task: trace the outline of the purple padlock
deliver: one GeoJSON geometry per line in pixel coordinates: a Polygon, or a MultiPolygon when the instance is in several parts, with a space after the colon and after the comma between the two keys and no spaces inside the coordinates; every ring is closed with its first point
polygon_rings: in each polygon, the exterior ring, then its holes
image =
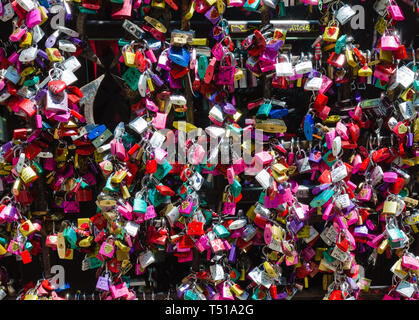
{"type": "Polygon", "coordinates": [[[300,221],[296,220],[298,219],[293,219],[289,224],[289,229],[295,234],[297,234],[303,227],[304,226],[304,222],[300,221]]]}
{"type": "Polygon", "coordinates": [[[383,173],[383,181],[388,183],[392,183],[396,182],[398,177],[397,173],[390,171],[388,171],[383,173]]]}
{"type": "Polygon", "coordinates": [[[230,115],[234,115],[236,112],[236,110],[232,103],[227,102],[223,102],[221,105],[222,109],[223,107],[223,112],[230,115]]]}

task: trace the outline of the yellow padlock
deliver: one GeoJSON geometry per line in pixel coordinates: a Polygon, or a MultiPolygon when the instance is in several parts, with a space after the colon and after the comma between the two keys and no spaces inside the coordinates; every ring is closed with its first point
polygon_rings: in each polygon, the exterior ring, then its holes
{"type": "Polygon", "coordinates": [[[192,1],[190,6],[187,12],[185,13],[184,17],[186,20],[190,20],[192,17],[195,11],[196,2],[194,1],[192,1]]]}
{"type": "Polygon", "coordinates": [[[164,9],[165,7],[165,1],[160,1],[152,0],[151,3],[151,7],[155,8],[164,9]]]}
{"type": "Polygon", "coordinates": [[[13,184],[12,189],[12,193],[14,196],[18,196],[20,192],[21,185],[22,185],[20,177],[17,177],[13,184]]]}
{"type": "Polygon", "coordinates": [[[1,243],[0,246],[0,256],[1,256],[7,253],[7,251],[3,245],[1,243]]]}
{"type": "Polygon", "coordinates": [[[267,261],[266,260],[263,264],[266,272],[272,277],[275,278],[277,275],[271,264],[267,261]]]}
{"type": "Polygon", "coordinates": [[[338,38],[339,32],[339,23],[335,20],[333,20],[329,22],[328,25],[325,29],[324,33],[323,34],[323,41],[328,42],[336,42],[338,38]]]}
{"type": "Polygon", "coordinates": [[[136,67],[135,60],[135,54],[132,49],[133,48],[128,47],[124,49],[123,50],[123,56],[124,62],[127,67],[131,67],[134,68],[136,67]]]}
{"type": "Polygon", "coordinates": [[[408,88],[402,92],[400,96],[404,101],[412,101],[414,96],[415,96],[415,93],[413,89],[412,88],[408,88]]]}
{"type": "Polygon", "coordinates": [[[67,249],[65,253],[65,255],[64,259],[69,260],[73,260],[74,250],[72,249],[67,249]]]}
{"type": "Polygon", "coordinates": [[[19,227],[19,230],[23,236],[27,237],[36,231],[36,230],[31,221],[30,220],[26,220],[26,221],[22,223],[19,227]]]}
{"type": "Polygon", "coordinates": [[[118,240],[115,241],[115,245],[122,251],[125,252],[129,252],[131,248],[118,239],[118,240]]]}
{"type": "Polygon", "coordinates": [[[362,77],[366,77],[371,76],[373,72],[372,73],[372,69],[367,65],[365,65],[361,68],[359,68],[358,72],[358,76],[362,77]]]}
{"type": "Polygon", "coordinates": [[[48,15],[47,15],[45,7],[41,6],[38,7],[38,8],[41,14],[41,19],[42,19],[39,25],[41,25],[47,21],[48,19],[48,15]]]}
{"type": "Polygon", "coordinates": [[[124,179],[127,175],[127,171],[125,170],[119,170],[114,173],[111,178],[111,182],[115,184],[120,184],[124,179]]]}
{"type": "Polygon", "coordinates": [[[347,62],[351,67],[356,67],[357,65],[356,61],[355,61],[353,56],[353,52],[352,48],[348,46],[345,51],[345,54],[347,62]]]}
{"type": "Polygon", "coordinates": [[[60,62],[64,60],[60,52],[57,48],[46,48],[45,51],[47,54],[49,61],[54,63],[55,62],[60,62]]]}
{"type": "Polygon", "coordinates": [[[78,245],[80,246],[78,247],[90,247],[90,246],[92,243],[94,239],[94,237],[92,236],[88,236],[88,237],[83,239],[79,241],[78,245]]]}
{"type": "Polygon", "coordinates": [[[33,168],[29,166],[25,166],[22,170],[22,171],[20,175],[21,178],[24,183],[27,184],[32,182],[38,178],[38,176],[33,168]]]}
{"type": "Polygon", "coordinates": [[[33,37],[31,32],[26,32],[24,36],[22,41],[20,42],[19,47],[22,48],[28,47],[32,45],[32,43],[33,37]]]}
{"type": "Polygon", "coordinates": [[[244,292],[237,283],[235,284],[230,287],[230,291],[234,293],[237,296],[241,296],[244,292]]]}

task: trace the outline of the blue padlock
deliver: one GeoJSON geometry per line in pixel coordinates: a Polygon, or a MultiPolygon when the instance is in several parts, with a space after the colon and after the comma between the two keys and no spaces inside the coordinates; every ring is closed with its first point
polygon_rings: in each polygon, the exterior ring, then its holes
{"type": "Polygon", "coordinates": [[[269,115],[270,118],[277,119],[281,118],[285,116],[289,113],[289,110],[285,108],[284,109],[280,109],[272,110],[269,115]]]}
{"type": "Polygon", "coordinates": [[[178,47],[172,46],[169,51],[169,53],[168,58],[173,62],[183,67],[188,67],[190,58],[190,54],[188,50],[187,50],[183,47],[178,47]]]}
{"type": "Polygon", "coordinates": [[[100,125],[96,127],[92,130],[90,131],[89,132],[87,136],[89,140],[93,140],[97,138],[99,136],[106,130],[106,126],[104,125],[100,125]]]}
{"type": "Polygon", "coordinates": [[[312,116],[309,114],[308,113],[305,117],[304,124],[304,132],[305,136],[308,141],[312,141],[313,135],[314,124],[312,116]]]}

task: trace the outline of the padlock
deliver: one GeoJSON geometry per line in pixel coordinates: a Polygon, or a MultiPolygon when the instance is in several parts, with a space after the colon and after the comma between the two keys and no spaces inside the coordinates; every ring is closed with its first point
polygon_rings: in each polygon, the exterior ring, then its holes
{"type": "Polygon", "coordinates": [[[339,32],[339,24],[337,21],[331,20],[326,27],[322,37],[323,41],[330,42],[335,42],[338,40],[339,32]]]}

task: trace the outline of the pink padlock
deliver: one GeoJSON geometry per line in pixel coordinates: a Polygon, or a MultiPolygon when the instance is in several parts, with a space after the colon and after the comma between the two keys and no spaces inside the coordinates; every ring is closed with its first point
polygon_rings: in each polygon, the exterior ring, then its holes
{"type": "Polygon", "coordinates": [[[123,161],[125,158],[126,153],[125,148],[121,141],[116,139],[113,139],[111,142],[111,152],[114,156],[115,154],[119,160],[123,161]]]}
{"type": "Polygon", "coordinates": [[[153,126],[157,129],[164,129],[166,128],[167,114],[165,113],[157,112],[154,118],[153,119],[153,123],[152,121],[153,126]]]}
{"type": "Polygon", "coordinates": [[[364,185],[358,194],[357,199],[357,200],[362,201],[370,201],[372,193],[372,189],[370,185],[366,184],[364,184],[364,185]]]}
{"type": "Polygon", "coordinates": [[[327,147],[329,150],[332,149],[333,141],[335,139],[336,135],[336,130],[334,129],[332,129],[325,134],[327,147]]]}
{"type": "Polygon", "coordinates": [[[348,128],[340,121],[336,123],[336,133],[344,140],[349,140],[349,135],[348,128]]]}
{"type": "Polygon", "coordinates": [[[133,219],[132,209],[130,212],[129,208],[126,207],[121,205],[118,205],[117,207],[119,214],[123,216],[126,219],[130,221],[133,219]]]}
{"type": "Polygon", "coordinates": [[[229,167],[226,171],[226,174],[228,182],[230,185],[233,184],[235,175],[234,169],[233,167],[229,167]]]}
{"type": "Polygon", "coordinates": [[[37,25],[38,25],[42,22],[42,18],[40,10],[37,8],[28,13],[26,16],[26,24],[28,28],[32,28],[37,25]]]}
{"type": "Polygon", "coordinates": [[[394,21],[401,21],[405,19],[405,18],[400,8],[394,0],[390,0],[390,5],[387,9],[391,16],[394,21]]]}
{"type": "Polygon", "coordinates": [[[414,270],[418,270],[419,268],[419,260],[412,256],[408,255],[404,255],[402,258],[402,266],[405,268],[414,270]]]}
{"type": "Polygon", "coordinates": [[[279,202],[279,194],[276,194],[275,197],[271,198],[272,197],[266,196],[264,198],[264,206],[269,209],[270,208],[276,208],[278,207],[280,203],[279,202]]]}
{"type": "Polygon", "coordinates": [[[322,83],[320,88],[318,92],[322,94],[326,93],[330,88],[333,84],[333,81],[329,78],[327,76],[323,75],[322,78],[322,83]]]}
{"type": "Polygon", "coordinates": [[[12,64],[14,65],[18,62],[19,56],[20,55],[16,52],[13,52],[8,58],[7,60],[12,64]]]}
{"type": "Polygon", "coordinates": [[[324,212],[323,211],[322,219],[327,220],[328,220],[332,212],[332,210],[334,206],[333,207],[333,203],[334,202],[330,201],[327,206],[324,212]]]}
{"type": "Polygon", "coordinates": [[[21,38],[25,35],[26,31],[26,29],[24,28],[18,28],[9,36],[9,40],[13,42],[17,42],[21,40],[21,38]]]}
{"type": "Polygon", "coordinates": [[[223,214],[228,215],[235,215],[236,209],[236,204],[233,202],[224,202],[223,210],[223,214]]]}
{"type": "Polygon", "coordinates": [[[109,286],[110,290],[112,294],[113,299],[115,299],[123,297],[127,297],[129,294],[128,288],[125,282],[122,282],[122,283],[115,285],[113,285],[109,286]]]}
{"type": "Polygon", "coordinates": [[[243,158],[239,158],[233,162],[233,168],[235,173],[238,174],[239,174],[245,171],[246,167],[246,164],[243,158]]]}
{"type": "Polygon", "coordinates": [[[399,46],[399,42],[396,36],[387,34],[388,35],[383,35],[380,40],[381,49],[383,50],[394,51],[398,50],[399,46]]]}
{"type": "Polygon", "coordinates": [[[397,173],[390,171],[388,171],[383,173],[383,181],[388,183],[392,183],[396,182],[398,177],[397,173]]]}
{"type": "Polygon", "coordinates": [[[358,222],[359,220],[358,214],[357,210],[353,210],[348,213],[347,218],[346,216],[348,226],[349,226],[358,222]]]}
{"type": "Polygon", "coordinates": [[[265,165],[270,163],[273,161],[273,157],[270,153],[266,151],[261,151],[263,152],[256,153],[254,159],[255,157],[255,161],[262,165],[265,165]]]}
{"type": "Polygon", "coordinates": [[[355,174],[360,168],[363,161],[362,160],[361,156],[358,154],[356,154],[351,164],[352,166],[352,173],[355,174]]]}
{"type": "Polygon", "coordinates": [[[153,100],[146,98],[145,101],[145,105],[147,109],[153,112],[158,112],[159,110],[158,106],[157,106],[153,100]]]}
{"type": "Polygon", "coordinates": [[[149,220],[155,218],[157,215],[155,211],[155,209],[153,205],[148,205],[150,206],[147,206],[146,212],[144,216],[144,220],[149,220]]]}
{"type": "Polygon", "coordinates": [[[283,192],[278,193],[278,198],[279,204],[281,204],[285,203],[290,202],[293,198],[292,192],[290,188],[285,188],[283,191],[283,192]]]}
{"type": "Polygon", "coordinates": [[[169,153],[165,150],[159,147],[155,149],[154,150],[154,158],[158,164],[162,164],[167,156],[168,154],[169,153]]]}

